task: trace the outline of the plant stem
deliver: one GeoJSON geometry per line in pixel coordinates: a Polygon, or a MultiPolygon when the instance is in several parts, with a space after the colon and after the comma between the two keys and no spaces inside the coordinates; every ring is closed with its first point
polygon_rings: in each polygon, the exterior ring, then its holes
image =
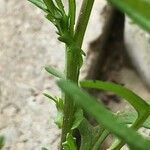
{"type": "MultiPolygon", "coordinates": [[[[69,96],[65,94],[64,99],[65,99],[64,104],[64,117],[62,130],[61,145],[62,147],[62,143],[65,142],[67,133],[71,133],[72,132],[71,129],[74,117],[73,118],[74,114],[74,105],[73,101],[69,96]]],[[[78,66],[76,65],[77,63],[75,62],[76,60],[72,54],[70,48],[66,46],[66,71],[65,69],[66,73],[66,79],[68,79],[74,82],[74,83],[78,83],[78,66]]]]}
{"type": "Polygon", "coordinates": [[[69,14],[68,14],[70,18],[70,31],[71,35],[74,35],[74,27],[75,23],[76,9],[76,4],[75,0],[69,0],[68,4],[69,2],[69,14]]]}
{"type": "Polygon", "coordinates": [[[89,19],[91,12],[94,2],[94,0],[83,0],[82,5],[79,16],[77,23],[75,34],[75,38],[77,45],[81,48],[83,41],[85,33],[89,19]]]}
{"type": "MultiPolygon", "coordinates": [[[[78,22],[76,28],[74,39],[76,46],[77,47],[81,48],[82,46],[84,36],[87,26],[91,12],[94,1],[95,0],[83,0],[83,1],[79,17],[78,22]]],[[[79,52],[74,53],[71,46],[66,45],[66,65],[65,67],[66,79],[70,80],[77,84],[78,84],[79,72],[78,60],[76,59],[79,59],[77,53],[79,52]]],[[[62,143],[65,142],[67,133],[72,133],[71,129],[74,117],[75,106],[73,101],[69,96],[65,94],[64,97],[64,115],[62,131],[61,142],[61,150],[62,148],[62,143]]],[[[69,8],[71,15],[70,13],[71,28],[70,33],[72,36],[72,29],[74,25],[73,25],[75,18],[74,20],[75,14],[75,6],[74,2],[71,6],[71,0],[69,0],[69,8]]]]}
{"type": "Polygon", "coordinates": [[[92,150],[99,150],[100,147],[104,140],[106,139],[110,132],[106,130],[105,129],[103,133],[102,133],[93,147],[92,150]]]}

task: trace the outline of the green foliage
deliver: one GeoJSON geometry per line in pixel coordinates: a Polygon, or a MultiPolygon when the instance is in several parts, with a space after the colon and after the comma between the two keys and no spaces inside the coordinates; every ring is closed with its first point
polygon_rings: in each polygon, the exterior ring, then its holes
{"type": "MultiPolygon", "coordinates": [[[[113,83],[101,81],[83,81],[80,83],[82,87],[91,88],[101,89],[104,90],[113,92],[118,95],[122,97],[126,100],[135,108],[138,113],[138,117],[132,123],[131,127],[137,129],[142,126],[145,121],[150,115],[150,105],[147,103],[140,97],[130,90],[120,85],[113,83]]],[[[116,146],[121,147],[122,144],[123,146],[123,142],[119,141],[117,146],[117,143],[116,146]]],[[[119,120],[119,117],[118,118],[119,120]]]]}
{"type": "Polygon", "coordinates": [[[44,0],[27,0],[29,1],[41,9],[45,12],[49,12],[48,11],[47,7],[43,1],[44,0]]]}
{"type": "Polygon", "coordinates": [[[73,130],[79,127],[79,126],[83,120],[84,119],[83,114],[83,110],[81,109],[77,109],[77,110],[74,115],[74,119],[72,128],[71,129],[73,130]]]}
{"type": "Polygon", "coordinates": [[[150,113],[150,105],[147,103],[140,97],[130,90],[120,85],[113,83],[101,81],[92,81],[88,80],[90,81],[84,81],[80,82],[80,85],[83,87],[89,88],[93,88],[100,89],[113,92],[118,95],[122,97],[126,100],[136,109],[138,113],[138,117],[134,124],[133,123],[133,127],[137,128],[141,127],[138,125],[141,125],[141,121],[142,123],[149,117],[150,113]]]}
{"type": "Polygon", "coordinates": [[[63,144],[63,150],[77,150],[76,144],[75,143],[75,139],[72,135],[68,133],[66,137],[66,140],[63,144]]]}
{"type": "Polygon", "coordinates": [[[5,142],[5,138],[2,136],[0,136],[0,150],[2,150],[4,146],[5,142]]]}
{"type": "Polygon", "coordinates": [[[63,112],[64,106],[64,102],[61,98],[55,97],[52,96],[47,93],[44,93],[44,97],[45,96],[49,99],[55,102],[57,110],[57,114],[55,118],[55,124],[59,127],[57,128],[62,128],[63,120],[64,113],[63,112]]]}
{"type": "Polygon", "coordinates": [[[80,124],[78,128],[81,136],[81,143],[80,150],[91,150],[92,143],[94,140],[93,141],[94,135],[94,130],[91,124],[84,118],[80,124]]]}
{"type": "Polygon", "coordinates": [[[75,85],[69,81],[60,80],[58,83],[59,86],[63,91],[64,92],[74,99],[74,101],[78,104],[89,113],[97,120],[97,122],[101,124],[106,128],[112,133],[116,135],[117,137],[121,139],[134,149],[139,150],[144,150],[148,147],[150,147],[150,141],[146,140],[143,138],[132,129],[131,128],[127,128],[127,126],[126,126],[118,120],[116,119],[115,115],[114,115],[103,106],[103,104],[98,104],[95,99],[86,93],[82,91],[75,85]],[[84,100],[86,100],[86,104],[85,102],[84,100]]]}
{"type": "Polygon", "coordinates": [[[126,13],[138,24],[142,27],[149,32],[150,32],[150,0],[107,0],[110,2],[125,13],[126,13]]]}
{"type": "MultiPolygon", "coordinates": [[[[138,114],[135,112],[119,112],[121,113],[116,113],[117,118],[118,118],[122,121],[120,122],[124,122],[126,124],[133,124],[138,117],[138,114]]],[[[145,128],[150,129],[150,115],[147,119],[141,126],[145,128]]]]}
{"type": "Polygon", "coordinates": [[[96,144],[95,142],[92,148],[92,150],[98,150],[99,149],[101,145],[107,137],[108,136],[110,132],[109,131],[105,129],[99,137],[96,142],[96,144]]]}
{"type": "Polygon", "coordinates": [[[65,75],[55,68],[51,66],[46,66],[45,69],[48,73],[56,77],[61,78],[65,78],[65,75]]]}

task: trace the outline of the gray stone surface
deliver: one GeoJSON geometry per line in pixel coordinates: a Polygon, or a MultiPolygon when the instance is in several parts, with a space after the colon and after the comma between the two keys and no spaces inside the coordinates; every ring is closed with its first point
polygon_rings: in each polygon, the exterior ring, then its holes
{"type": "Polygon", "coordinates": [[[130,19],[126,18],[125,31],[125,42],[128,53],[135,67],[145,82],[149,87],[150,89],[150,34],[146,33],[145,31],[135,24],[133,24],[133,23],[130,19]]]}
{"type": "MultiPolygon", "coordinates": [[[[49,150],[57,150],[59,142],[60,132],[54,123],[54,118],[56,114],[56,110],[54,104],[46,100],[42,94],[43,90],[48,90],[53,95],[59,94],[58,88],[56,87],[54,78],[49,76],[44,70],[44,66],[50,64],[62,70],[63,72],[64,62],[64,47],[57,40],[55,29],[44,17],[40,10],[25,0],[0,0],[0,134],[3,134],[6,138],[5,150],[40,150],[44,146],[49,148],[49,150]]],[[[106,2],[97,0],[96,1],[89,25],[86,38],[85,38],[84,49],[87,49],[88,42],[92,40],[98,36],[100,31],[101,25],[99,22],[100,11],[106,2]]],[[[78,0],[78,9],[82,1],[78,0]]]]}

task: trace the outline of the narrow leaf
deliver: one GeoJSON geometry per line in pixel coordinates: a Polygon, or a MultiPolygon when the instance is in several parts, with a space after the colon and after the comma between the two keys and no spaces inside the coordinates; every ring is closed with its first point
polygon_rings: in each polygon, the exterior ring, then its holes
{"type": "Polygon", "coordinates": [[[27,0],[32,3],[36,6],[43,10],[44,12],[48,12],[47,7],[43,1],[44,0],[27,0]]]}
{"type": "Polygon", "coordinates": [[[55,123],[58,127],[60,130],[62,128],[63,122],[63,115],[64,117],[63,111],[59,110],[57,110],[57,114],[55,118],[55,123]]]}
{"type": "Polygon", "coordinates": [[[91,150],[98,150],[101,145],[107,137],[108,136],[110,132],[106,130],[103,131],[103,132],[93,147],[93,149],[91,150]]]}
{"type": "Polygon", "coordinates": [[[61,78],[65,78],[65,75],[55,68],[51,66],[47,66],[46,68],[45,66],[45,70],[49,73],[55,76],[56,77],[61,78]]]}
{"type": "Polygon", "coordinates": [[[81,81],[80,83],[81,87],[92,88],[100,89],[103,90],[110,91],[120,96],[126,100],[136,109],[139,114],[139,115],[143,116],[143,114],[147,114],[148,117],[150,114],[150,105],[146,102],[140,97],[130,90],[125,87],[122,86],[114,83],[101,81],[91,80],[84,80],[86,81],[81,81]]]}
{"type": "Polygon", "coordinates": [[[83,119],[83,110],[81,109],[77,109],[77,110],[74,115],[74,120],[72,128],[71,127],[72,130],[78,128],[78,127],[82,121],[83,119]]]}
{"type": "Polygon", "coordinates": [[[51,13],[53,16],[53,18],[54,16],[56,20],[57,19],[61,18],[60,11],[55,5],[53,1],[54,0],[43,0],[46,5],[48,9],[51,13]]]}
{"type": "MultiPolygon", "coordinates": [[[[127,124],[133,124],[137,118],[138,116],[139,115],[135,112],[124,112],[122,113],[116,114],[117,118],[119,119],[123,122],[127,124]]],[[[149,116],[145,122],[144,122],[142,126],[148,129],[150,129],[150,118],[149,116]]]]}
{"type": "Polygon", "coordinates": [[[45,96],[51,100],[54,101],[57,109],[57,114],[55,118],[55,124],[59,127],[57,128],[62,128],[63,120],[64,112],[63,114],[64,102],[61,98],[51,96],[51,95],[45,92],[44,94],[43,92],[44,96],[45,96]]]}
{"type": "Polygon", "coordinates": [[[42,94],[48,98],[48,99],[53,100],[57,105],[57,99],[55,98],[49,94],[45,92],[45,93],[42,94]]]}
{"type": "Polygon", "coordinates": [[[147,140],[143,138],[131,128],[127,128],[127,126],[119,122],[116,118],[111,112],[107,110],[103,104],[98,104],[100,103],[96,102],[96,99],[90,96],[86,93],[82,91],[74,84],[69,81],[60,80],[58,83],[59,87],[67,94],[71,97],[72,97],[75,102],[81,106],[97,120],[97,122],[101,124],[114,134],[119,138],[120,138],[128,144],[133,148],[137,150],[144,150],[148,148],[146,147],[150,147],[150,141],[147,140]]]}
{"type": "Polygon", "coordinates": [[[77,147],[76,146],[74,137],[69,133],[68,132],[66,139],[66,140],[63,144],[63,150],[77,150],[77,147]]]}
{"type": "MultiPolygon", "coordinates": [[[[140,97],[134,93],[130,90],[120,85],[114,83],[99,81],[92,81],[88,80],[90,81],[85,81],[81,82],[81,86],[84,87],[86,87],[100,89],[113,92],[118,95],[124,98],[136,109],[138,113],[138,117],[136,119],[133,123],[131,127],[136,129],[140,128],[147,119],[149,117],[150,113],[150,105],[147,103],[140,97]]],[[[118,147],[123,145],[124,142],[122,141],[120,141],[120,144],[118,141],[118,147]]]]}
{"type": "Polygon", "coordinates": [[[93,132],[93,128],[89,122],[85,119],[83,119],[83,120],[79,126],[78,128],[80,132],[81,136],[81,143],[80,150],[91,150],[92,146],[91,148],[92,145],[93,135],[94,137],[93,132]]]}
{"type": "Polygon", "coordinates": [[[53,2],[53,0],[43,0],[45,4],[50,12],[54,12],[56,6],[55,5],[53,2]]]}
{"type": "Polygon", "coordinates": [[[57,5],[62,12],[65,13],[64,8],[64,6],[61,0],[55,0],[57,4],[57,5]]]}

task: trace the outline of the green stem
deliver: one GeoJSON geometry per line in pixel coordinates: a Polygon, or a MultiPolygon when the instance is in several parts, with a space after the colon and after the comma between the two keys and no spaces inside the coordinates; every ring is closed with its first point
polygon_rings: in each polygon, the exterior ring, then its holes
{"type": "MultiPolygon", "coordinates": [[[[74,35],[75,46],[81,48],[82,46],[84,36],[87,26],[91,12],[94,1],[95,0],[83,0],[83,1],[79,17],[77,27],[76,25],[75,37],[74,35]]],[[[68,79],[72,81],[77,84],[78,84],[79,72],[79,64],[77,63],[79,58],[78,56],[78,52],[73,52],[74,45],[66,45],[66,65],[65,67],[66,79],[68,79]]],[[[67,133],[72,133],[72,131],[71,129],[74,117],[75,106],[72,99],[67,95],[65,93],[64,98],[64,115],[62,131],[61,144],[61,150],[62,148],[62,143],[65,142],[67,133]]],[[[69,28],[70,34],[71,36],[73,32],[74,33],[75,12],[75,5],[74,0],[69,0],[69,10],[70,22],[71,28],[69,28]],[[72,2],[74,3],[71,3],[72,2]]]]}
{"type": "Polygon", "coordinates": [[[94,0],[83,0],[82,5],[79,16],[77,23],[75,34],[75,38],[77,45],[81,48],[83,41],[85,33],[89,19],[91,12],[94,2],[94,0]]]}
{"type": "Polygon", "coordinates": [[[95,130],[93,139],[92,143],[92,147],[96,147],[95,146],[98,140],[101,136],[105,129],[103,128],[105,127],[99,126],[95,128],[97,129],[95,130]]]}
{"type": "Polygon", "coordinates": [[[75,23],[76,9],[76,1],[74,0],[69,0],[68,4],[69,2],[69,10],[70,24],[70,31],[71,35],[74,35],[74,27],[75,23]]]}
{"type": "Polygon", "coordinates": [[[101,145],[107,137],[108,136],[110,132],[108,130],[104,130],[104,132],[102,133],[97,141],[93,147],[92,150],[99,150],[99,149],[101,145]]]}
{"type": "MultiPolygon", "coordinates": [[[[74,117],[74,105],[73,101],[69,96],[65,94],[64,99],[65,99],[64,104],[64,117],[62,131],[61,144],[61,146],[64,141],[65,143],[67,133],[71,133],[72,132],[71,130],[74,117]]],[[[71,51],[70,47],[66,46],[66,65],[65,67],[66,79],[68,79],[74,82],[74,83],[78,83],[78,67],[76,62],[76,58],[75,60],[74,57],[73,53],[71,53],[71,51]]]]}

